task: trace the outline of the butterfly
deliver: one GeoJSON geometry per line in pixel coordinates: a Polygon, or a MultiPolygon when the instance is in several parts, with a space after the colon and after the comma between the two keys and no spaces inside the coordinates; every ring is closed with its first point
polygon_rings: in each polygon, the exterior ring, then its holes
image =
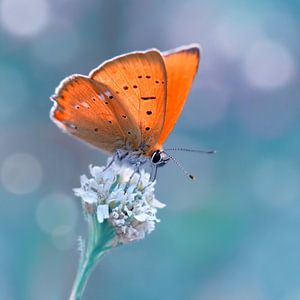
{"type": "Polygon", "coordinates": [[[200,55],[200,46],[193,44],[164,52],[154,49],[147,50],[142,52],[131,52],[108,60],[90,72],[88,76],[75,74],[64,79],[56,89],[51,99],[54,103],[50,113],[51,119],[64,131],[86,142],[107,153],[116,154],[120,160],[126,160],[137,167],[149,160],[153,166],[162,166],[170,159],[163,150],[163,144],[172,130],[183,108],[199,65],[200,55]]]}

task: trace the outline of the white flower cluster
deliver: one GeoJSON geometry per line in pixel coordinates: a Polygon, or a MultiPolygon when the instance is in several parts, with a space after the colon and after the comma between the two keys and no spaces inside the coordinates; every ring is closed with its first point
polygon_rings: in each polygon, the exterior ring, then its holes
{"type": "Polygon", "coordinates": [[[118,164],[114,162],[107,165],[110,167],[104,167],[90,166],[90,172],[93,178],[89,178],[85,175],[81,175],[81,187],[74,189],[75,195],[81,197],[82,200],[90,205],[94,206],[97,217],[99,223],[103,223],[106,219],[114,227],[116,235],[114,242],[118,244],[121,243],[127,243],[134,240],[143,239],[146,233],[153,231],[155,227],[155,223],[160,221],[156,216],[157,208],[163,208],[165,205],[156,199],[154,193],[154,188],[155,182],[150,182],[150,174],[142,170],[140,173],[134,173],[133,169],[127,166],[118,164]]]}

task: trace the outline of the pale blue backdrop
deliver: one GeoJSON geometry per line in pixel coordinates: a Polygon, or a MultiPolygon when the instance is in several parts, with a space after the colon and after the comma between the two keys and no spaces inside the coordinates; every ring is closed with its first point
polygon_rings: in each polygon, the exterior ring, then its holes
{"type": "Polygon", "coordinates": [[[165,50],[189,43],[201,43],[203,50],[200,68],[182,115],[166,146],[173,146],[219,150],[214,157],[181,152],[174,155],[198,180],[191,183],[172,162],[159,172],[156,194],[168,206],[158,214],[162,221],[146,240],[116,249],[106,256],[93,275],[86,290],[85,299],[95,299],[250,300],[300,300],[300,106],[299,89],[300,39],[300,1],[244,1],[198,0],[173,1],[119,0],[109,1],[51,0],[0,0],[0,239],[0,300],[54,300],[67,299],[78,262],[77,236],[86,232],[79,200],[73,196],[72,188],[79,186],[79,175],[88,172],[89,163],[103,165],[106,157],[62,133],[49,120],[50,96],[61,79],[73,73],[86,74],[104,60],[124,52],[155,47],[165,50]]]}

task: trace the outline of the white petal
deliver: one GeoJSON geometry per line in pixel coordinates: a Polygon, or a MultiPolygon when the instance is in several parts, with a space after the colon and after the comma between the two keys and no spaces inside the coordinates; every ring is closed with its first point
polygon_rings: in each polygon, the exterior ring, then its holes
{"type": "Polygon", "coordinates": [[[130,168],[122,168],[120,173],[119,173],[121,177],[120,180],[122,182],[127,182],[132,174],[133,170],[130,168]]]}
{"type": "Polygon", "coordinates": [[[128,202],[131,203],[136,199],[134,198],[138,195],[136,193],[132,193],[128,195],[128,202]]]}
{"type": "Polygon", "coordinates": [[[108,181],[106,182],[105,183],[101,185],[101,192],[106,193],[108,194],[112,184],[113,183],[108,181]]]}
{"type": "Polygon", "coordinates": [[[135,172],[132,177],[130,181],[130,183],[136,185],[140,179],[141,175],[135,172]]]}
{"type": "Polygon", "coordinates": [[[148,222],[147,223],[146,229],[148,234],[152,232],[155,228],[155,223],[152,221],[148,222]]]}
{"type": "Polygon", "coordinates": [[[111,182],[111,184],[114,180],[115,175],[114,174],[110,168],[107,169],[101,173],[102,178],[104,182],[111,182]]]}
{"type": "Polygon", "coordinates": [[[129,186],[126,193],[127,193],[128,196],[132,195],[133,192],[136,187],[136,186],[137,185],[133,184],[129,186]]]}
{"type": "Polygon", "coordinates": [[[126,201],[127,197],[127,195],[125,194],[123,189],[119,189],[111,193],[108,200],[109,202],[114,201],[122,203],[126,201]]]}
{"type": "Polygon", "coordinates": [[[83,201],[91,204],[93,203],[97,203],[98,197],[98,195],[94,192],[92,191],[88,191],[84,193],[81,196],[83,201]]]}
{"type": "Polygon", "coordinates": [[[105,219],[109,218],[109,208],[107,204],[102,204],[104,205],[98,205],[97,208],[97,218],[99,223],[102,223],[104,220],[105,219]]]}
{"type": "Polygon", "coordinates": [[[163,208],[167,205],[154,198],[153,199],[151,202],[152,206],[156,208],[163,208]]]}
{"type": "Polygon", "coordinates": [[[105,189],[104,188],[104,184],[98,184],[96,189],[97,189],[98,192],[103,193],[103,192],[105,189]]]}
{"type": "Polygon", "coordinates": [[[150,178],[150,174],[145,172],[145,171],[142,170],[141,173],[141,180],[140,180],[143,187],[147,186],[149,183],[150,178]]]}
{"type": "Polygon", "coordinates": [[[142,213],[138,215],[134,215],[134,218],[139,221],[142,222],[146,221],[149,217],[146,213],[142,213]]]}
{"type": "Polygon", "coordinates": [[[81,175],[80,180],[81,186],[83,186],[89,183],[89,180],[86,175],[81,175]]]}
{"type": "Polygon", "coordinates": [[[83,193],[84,194],[86,192],[82,190],[84,189],[80,188],[73,188],[73,193],[74,191],[75,196],[81,197],[83,193]]]}
{"type": "Polygon", "coordinates": [[[89,185],[90,189],[99,190],[101,190],[101,185],[98,184],[94,179],[90,179],[90,181],[89,185]]]}
{"type": "Polygon", "coordinates": [[[102,174],[104,167],[93,166],[91,165],[89,166],[91,175],[97,180],[99,180],[100,177],[102,177],[102,174]]]}

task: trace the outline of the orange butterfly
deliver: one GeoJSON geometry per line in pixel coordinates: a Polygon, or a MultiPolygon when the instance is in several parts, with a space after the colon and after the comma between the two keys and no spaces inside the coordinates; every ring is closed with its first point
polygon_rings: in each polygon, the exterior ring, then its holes
{"type": "Polygon", "coordinates": [[[200,53],[199,46],[194,44],[165,52],[161,52],[155,49],[148,50],[144,52],[134,52],[119,56],[105,62],[91,72],[89,76],[77,75],[72,75],[63,80],[56,90],[52,98],[54,105],[50,113],[51,119],[61,128],[68,133],[108,153],[118,153],[118,159],[124,159],[137,166],[150,160],[154,166],[164,165],[169,158],[164,153],[162,145],[172,130],[182,110],[199,65],[200,53]]]}

